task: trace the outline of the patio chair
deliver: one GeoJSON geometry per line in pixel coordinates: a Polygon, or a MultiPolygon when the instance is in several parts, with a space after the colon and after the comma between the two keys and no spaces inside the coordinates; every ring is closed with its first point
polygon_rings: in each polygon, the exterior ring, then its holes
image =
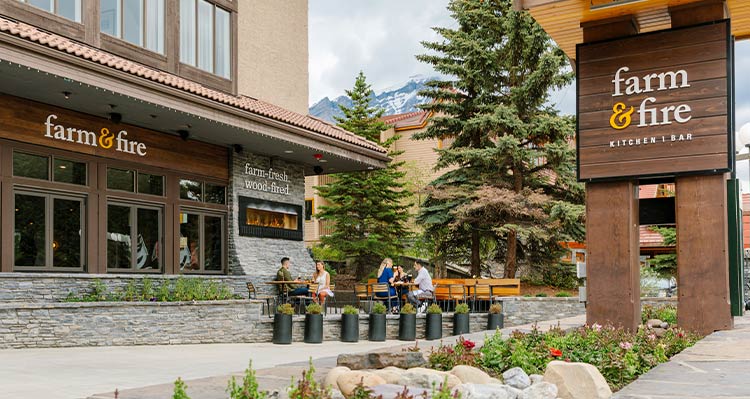
{"type": "Polygon", "coordinates": [[[271,308],[271,301],[275,301],[277,297],[270,295],[258,295],[255,287],[252,282],[246,282],[246,286],[249,294],[249,299],[266,300],[267,312],[268,317],[272,317],[271,308]]]}
{"type": "Polygon", "coordinates": [[[385,283],[378,283],[372,285],[373,294],[371,298],[373,300],[384,301],[388,301],[388,311],[390,312],[393,306],[392,304],[394,299],[398,304],[398,298],[396,294],[391,295],[389,284],[385,283]],[[376,295],[381,292],[384,295],[376,295]]]}
{"type": "Polygon", "coordinates": [[[448,297],[447,301],[453,302],[454,310],[456,305],[460,302],[465,302],[467,297],[466,292],[466,286],[462,284],[449,284],[448,287],[448,297]]]}
{"type": "Polygon", "coordinates": [[[474,312],[479,311],[478,306],[481,302],[486,301],[491,304],[492,299],[491,286],[487,284],[476,284],[474,287],[474,293],[472,303],[472,307],[474,312]]]}
{"type": "Polygon", "coordinates": [[[363,301],[366,301],[369,309],[371,308],[371,298],[368,292],[368,285],[363,283],[357,283],[354,288],[355,296],[357,301],[357,305],[359,309],[363,309],[361,305],[363,301]]]}

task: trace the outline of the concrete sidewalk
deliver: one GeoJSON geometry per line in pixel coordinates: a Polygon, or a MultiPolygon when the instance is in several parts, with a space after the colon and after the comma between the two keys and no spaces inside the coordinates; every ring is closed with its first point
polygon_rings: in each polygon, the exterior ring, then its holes
{"type": "Polygon", "coordinates": [[[734,330],[717,332],[708,336],[692,347],[675,356],[671,360],[656,367],[617,393],[612,397],[619,399],[675,399],[712,398],[750,398],[750,315],[734,318],[734,330]]]}

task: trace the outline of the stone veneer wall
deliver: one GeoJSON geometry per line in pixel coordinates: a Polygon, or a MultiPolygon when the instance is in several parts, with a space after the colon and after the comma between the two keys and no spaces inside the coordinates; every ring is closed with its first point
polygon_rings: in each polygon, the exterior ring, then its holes
{"type": "Polygon", "coordinates": [[[500,299],[503,307],[503,312],[505,315],[505,325],[510,326],[526,324],[575,316],[585,314],[585,305],[581,303],[577,297],[564,298],[552,297],[504,297],[500,299]]]}
{"type": "MultiPolygon", "coordinates": [[[[231,211],[228,222],[230,235],[228,242],[228,253],[229,273],[236,275],[241,274],[251,276],[256,283],[256,287],[261,293],[271,294],[275,293],[274,287],[262,283],[274,280],[282,257],[289,257],[292,263],[290,270],[293,276],[302,275],[312,275],[314,268],[313,260],[304,245],[304,241],[259,238],[240,236],[238,224],[238,197],[243,196],[265,200],[304,206],[305,193],[304,172],[302,165],[287,162],[283,160],[260,156],[243,151],[241,154],[233,153],[231,157],[232,176],[229,189],[229,207],[231,211]],[[245,188],[245,180],[262,182],[267,180],[258,177],[245,175],[245,164],[257,168],[267,170],[271,168],[277,172],[285,172],[289,178],[289,195],[263,192],[245,188]]],[[[268,180],[269,185],[273,180],[268,180]]]]}

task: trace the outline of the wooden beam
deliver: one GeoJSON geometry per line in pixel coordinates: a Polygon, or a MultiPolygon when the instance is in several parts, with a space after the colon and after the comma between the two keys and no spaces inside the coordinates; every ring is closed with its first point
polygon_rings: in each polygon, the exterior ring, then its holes
{"type": "Polygon", "coordinates": [[[513,4],[514,10],[518,11],[525,10],[529,10],[533,8],[561,2],[566,0],[513,0],[513,4]]]}

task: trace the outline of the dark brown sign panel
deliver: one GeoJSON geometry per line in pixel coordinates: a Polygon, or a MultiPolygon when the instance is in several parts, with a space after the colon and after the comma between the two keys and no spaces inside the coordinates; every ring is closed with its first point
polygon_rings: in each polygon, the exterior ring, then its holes
{"type": "Polygon", "coordinates": [[[730,99],[731,90],[729,21],[645,34],[617,40],[578,45],[577,52],[578,176],[580,181],[609,180],[635,177],[662,176],[695,173],[721,173],[731,170],[730,99]]]}

